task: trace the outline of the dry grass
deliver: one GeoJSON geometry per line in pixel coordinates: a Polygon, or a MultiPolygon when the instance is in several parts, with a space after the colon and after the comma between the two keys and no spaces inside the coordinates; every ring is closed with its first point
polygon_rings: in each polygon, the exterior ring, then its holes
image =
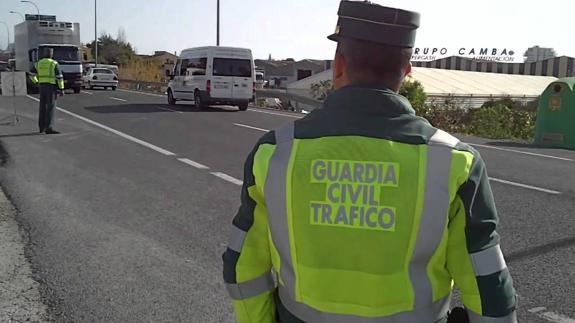
{"type": "Polygon", "coordinates": [[[122,79],[143,81],[150,82],[165,82],[165,76],[163,75],[162,64],[161,60],[155,59],[148,59],[136,58],[126,65],[119,67],[119,78],[122,79]]]}

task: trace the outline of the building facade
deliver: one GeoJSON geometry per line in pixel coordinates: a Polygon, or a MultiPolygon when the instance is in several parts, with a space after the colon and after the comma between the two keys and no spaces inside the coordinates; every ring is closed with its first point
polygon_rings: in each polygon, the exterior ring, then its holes
{"type": "Polygon", "coordinates": [[[281,88],[286,88],[287,85],[302,79],[306,78],[324,71],[328,66],[323,62],[325,61],[306,59],[300,61],[290,60],[277,61],[261,60],[256,59],[255,61],[256,69],[263,71],[265,79],[269,81],[274,87],[281,88]]]}
{"type": "Polygon", "coordinates": [[[545,76],[553,76],[558,78],[575,76],[575,58],[571,57],[563,56],[551,58],[534,62],[514,63],[506,63],[491,61],[476,60],[471,58],[453,56],[432,61],[416,61],[412,62],[413,66],[420,67],[434,68],[451,70],[470,71],[520,75],[545,76]]]}

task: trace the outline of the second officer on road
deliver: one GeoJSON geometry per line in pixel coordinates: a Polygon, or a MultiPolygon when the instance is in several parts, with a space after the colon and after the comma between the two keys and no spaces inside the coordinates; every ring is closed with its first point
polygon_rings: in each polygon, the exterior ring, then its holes
{"type": "Polygon", "coordinates": [[[32,70],[33,76],[32,81],[39,86],[40,97],[38,125],[40,133],[53,134],[57,134],[60,133],[53,128],[56,101],[57,95],[63,95],[64,85],[64,80],[57,61],[53,60],[53,48],[45,48],[42,59],[39,60],[34,66],[32,70]]]}

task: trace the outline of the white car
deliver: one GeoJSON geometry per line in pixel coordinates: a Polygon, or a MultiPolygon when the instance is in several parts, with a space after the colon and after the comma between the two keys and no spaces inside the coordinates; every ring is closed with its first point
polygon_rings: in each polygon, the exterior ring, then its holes
{"type": "Polygon", "coordinates": [[[205,108],[211,105],[231,105],[238,106],[241,111],[247,110],[249,102],[253,101],[255,96],[255,68],[251,50],[242,48],[210,46],[206,47],[192,48],[183,50],[177,62],[167,89],[168,103],[172,105],[179,101],[194,101],[197,108],[205,108]]]}
{"type": "Polygon", "coordinates": [[[90,68],[83,77],[83,87],[86,88],[92,89],[95,87],[101,87],[105,89],[110,88],[115,91],[118,86],[118,78],[116,74],[112,70],[105,68],[90,68]]]}

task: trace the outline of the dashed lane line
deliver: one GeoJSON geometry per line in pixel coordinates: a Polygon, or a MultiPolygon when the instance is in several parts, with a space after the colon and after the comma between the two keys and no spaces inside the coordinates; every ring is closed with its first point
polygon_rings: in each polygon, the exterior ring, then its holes
{"type": "Polygon", "coordinates": [[[118,101],[127,102],[127,100],[119,98],[114,97],[110,97],[110,99],[117,100],[118,101]]]}
{"type": "MultiPolygon", "coordinates": [[[[100,128],[113,133],[119,136],[138,144],[153,150],[167,156],[175,156],[175,154],[169,151],[152,144],[129,135],[89,119],[74,113],[61,108],[57,106],[57,110],[93,125],[100,128]]],[[[39,99],[36,98],[29,95],[26,96],[31,99],[39,102],[39,99]]]]}
{"type": "Polygon", "coordinates": [[[138,91],[129,90],[123,89],[116,89],[119,91],[131,93],[133,93],[145,95],[157,97],[161,97],[164,98],[167,96],[163,95],[149,93],[138,91]]]}
{"type": "MultiPolygon", "coordinates": [[[[59,107],[57,107],[57,110],[90,124],[115,134],[121,137],[160,153],[167,156],[176,156],[176,154],[147,142],[134,137],[104,125],[84,117],[59,107]]],[[[210,172],[210,174],[228,182],[239,186],[243,185],[243,181],[221,172],[210,172]]],[[[191,160],[186,158],[178,158],[178,161],[201,170],[209,170],[209,167],[200,163],[191,160]]],[[[35,101],[40,102],[37,98],[27,95],[27,97],[35,101]]]]}
{"type": "Polygon", "coordinates": [[[567,161],[575,161],[575,160],[568,158],[560,157],[549,155],[530,152],[512,149],[503,148],[486,145],[470,143],[466,143],[472,146],[490,149],[503,151],[517,153],[522,154],[539,157],[567,161]]]}
{"type": "Polygon", "coordinates": [[[237,126],[254,130],[263,132],[267,132],[270,131],[262,128],[260,128],[251,126],[243,124],[235,123],[233,124],[236,126],[237,126]]]}
{"type": "Polygon", "coordinates": [[[301,119],[303,116],[294,115],[279,113],[272,112],[256,109],[251,108],[247,110],[249,111],[266,114],[282,116],[287,117],[298,119],[301,119]]]}
{"type": "Polygon", "coordinates": [[[241,186],[243,185],[243,181],[240,180],[228,175],[224,173],[218,172],[211,172],[211,174],[224,180],[239,186],[241,186]]]}
{"type": "Polygon", "coordinates": [[[188,165],[194,167],[198,169],[206,170],[210,169],[209,167],[197,162],[191,160],[186,158],[178,158],[179,161],[188,165]]]}
{"type": "Polygon", "coordinates": [[[490,177],[489,180],[491,181],[514,186],[523,188],[537,191],[542,192],[549,194],[555,195],[559,195],[562,193],[561,192],[549,189],[539,187],[525,184],[518,183],[496,178],[490,177]]]}
{"type": "Polygon", "coordinates": [[[93,93],[91,92],[85,91],[83,91],[81,92],[89,95],[93,95],[93,93]]]}
{"type": "Polygon", "coordinates": [[[541,318],[554,323],[575,323],[575,320],[560,314],[550,311],[545,311],[548,310],[544,307],[536,307],[528,310],[529,312],[534,314],[541,318]]]}

